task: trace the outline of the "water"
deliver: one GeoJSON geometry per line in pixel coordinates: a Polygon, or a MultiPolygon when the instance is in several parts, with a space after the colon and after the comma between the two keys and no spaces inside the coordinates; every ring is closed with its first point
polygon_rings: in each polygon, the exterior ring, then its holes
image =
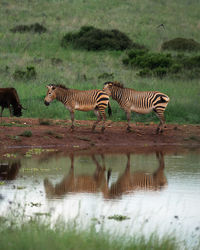
{"type": "Polygon", "coordinates": [[[200,155],[198,151],[191,151],[187,151],[168,154],[161,151],[150,154],[127,154],[81,155],[67,156],[62,153],[56,152],[49,154],[42,153],[40,157],[27,157],[13,158],[9,156],[0,159],[0,216],[7,216],[11,213],[17,218],[21,212],[28,218],[35,216],[46,217],[54,224],[59,219],[66,222],[75,221],[77,226],[81,228],[88,228],[93,223],[96,231],[106,230],[112,233],[125,234],[129,236],[140,233],[147,236],[156,231],[161,236],[171,233],[179,238],[180,242],[185,241],[188,246],[195,246],[200,236],[200,155]],[[116,215],[125,216],[123,221],[114,220],[116,215]]]}

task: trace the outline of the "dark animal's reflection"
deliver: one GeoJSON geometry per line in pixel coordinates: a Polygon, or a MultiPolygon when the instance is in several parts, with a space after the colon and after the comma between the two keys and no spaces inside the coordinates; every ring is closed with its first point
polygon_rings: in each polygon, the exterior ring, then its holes
{"type": "Polygon", "coordinates": [[[14,180],[16,177],[18,173],[21,166],[21,162],[19,160],[15,160],[17,161],[0,162],[0,180],[14,180]]]}
{"type": "Polygon", "coordinates": [[[47,178],[44,181],[44,185],[47,197],[49,198],[63,195],[69,193],[81,193],[79,192],[95,193],[100,191],[105,192],[103,188],[107,188],[107,186],[105,174],[105,169],[104,156],[102,155],[103,162],[103,166],[100,165],[95,156],[96,155],[92,155],[93,162],[96,164],[96,169],[93,176],[87,175],[79,175],[75,176],[74,171],[74,156],[72,155],[70,156],[71,160],[71,167],[69,172],[63,179],[60,183],[55,185],[55,188],[52,184],[47,178]]]}
{"type": "Polygon", "coordinates": [[[94,154],[92,158],[96,166],[95,172],[93,176],[85,175],[79,175],[75,176],[74,171],[74,156],[71,156],[71,167],[69,173],[64,177],[62,181],[54,186],[48,179],[43,180],[47,198],[59,197],[68,193],[81,193],[85,192],[90,193],[102,192],[104,198],[109,199],[113,199],[118,198],[122,195],[135,191],[140,190],[160,190],[168,183],[164,174],[164,157],[162,152],[156,153],[159,164],[159,166],[156,171],[152,174],[148,174],[144,172],[135,172],[131,173],[130,158],[130,154],[127,154],[127,162],[125,170],[123,174],[118,178],[116,182],[109,187],[109,181],[111,177],[111,172],[110,168],[107,172],[107,179],[105,173],[106,171],[104,157],[102,154],[103,163],[101,167],[94,154]]]}

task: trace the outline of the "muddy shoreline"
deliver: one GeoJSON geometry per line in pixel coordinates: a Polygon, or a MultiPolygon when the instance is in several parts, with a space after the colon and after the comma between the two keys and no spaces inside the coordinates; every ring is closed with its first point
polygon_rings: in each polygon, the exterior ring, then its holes
{"type": "Polygon", "coordinates": [[[187,149],[196,150],[200,150],[200,125],[188,125],[168,124],[163,134],[158,135],[155,133],[157,124],[152,124],[146,125],[141,123],[136,124],[132,123],[132,132],[128,133],[126,131],[126,122],[117,122],[107,121],[105,133],[101,134],[99,126],[94,134],[91,131],[93,121],[76,121],[76,127],[74,132],[70,131],[71,120],[54,120],[42,121],[38,119],[22,118],[7,118],[3,117],[0,126],[0,154],[1,156],[7,152],[15,152],[19,151],[24,152],[31,148],[53,148],[66,153],[70,153],[74,152],[85,153],[125,153],[123,152],[150,153],[153,151],[160,150],[167,152],[182,151],[187,149]],[[24,131],[31,131],[31,137],[23,136],[24,131]]]}

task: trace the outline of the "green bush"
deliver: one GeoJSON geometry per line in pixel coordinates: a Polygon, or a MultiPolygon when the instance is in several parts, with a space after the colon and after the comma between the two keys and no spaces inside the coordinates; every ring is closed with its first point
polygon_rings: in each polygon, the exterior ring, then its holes
{"type": "Polygon", "coordinates": [[[176,73],[175,74],[181,71],[182,67],[181,64],[178,64],[174,63],[170,68],[170,72],[172,73],[176,73]]]}
{"type": "Polygon", "coordinates": [[[196,68],[200,68],[200,55],[196,55],[198,56],[187,57],[183,57],[179,60],[181,60],[181,62],[185,68],[189,69],[196,68]]]}
{"type": "Polygon", "coordinates": [[[111,30],[103,30],[96,28],[92,26],[82,26],[79,32],[73,33],[72,32],[68,33],[62,38],[61,42],[61,46],[63,47],[67,47],[71,45],[76,49],[95,50],[93,51],[104,50],[122,50],[129,49],[133,48],[142,49],[145,47],[143,46],[132,42],[130,38],[122,32],[115,29],[111,30]]]}
{"type": "Polygon", "coordinates": [[[146,68],[141,70],[137,73],[138,76],[143,77],[151,77],[152,75],[152,71],[150,69],[146,68]]]}
{"type": "Polygon", "coordinates": [[[10,31],[11,31],[15,33],[17,32],[21,33],[30,32],[39,33],[43,33],[47,31],[47,29],[42,25],[38,23],[34,23],[36,24],[24,25],[18,25],[11,29],[10,31]]]}
{"type": "Polygon", "coordinates": [[[30,130],[26,130],[24,131],[19,135],[22,136],[27,137],[31,137],[32,136],[32,132],[30,130]]]}
{"type": "Polygon", "coordinates": [[[26,71],[20,70],[15,70],[14,75],[13,73],[13,78],[16,80],[23,80],[21,79],[27,80],[36,79],[37,74],[34,67],[32,66],[27,66],[27,67],[26,71]]]}
{"type": "Polygon", "coordinates": [[[189,78],[198,78],[200,75],[200,55],[192,56],[187,56],[183,54],[179,54],[174,56],[168,53],[168,54],[152,52],[145,50],[132,50],[127,53],[127,57],[123,58],[122,61],[124,65],[128,65],[132,67],[141,69],[137,75],[141,77],[146,77],[153,76],[157,77],[162,78],[168,75],[168,76],[179,77],[183,76],[189,78]]]}
{"type": "Polygon", "coordinates": [[[98,79],[106,79],[113,80],[114,78],[114,73],[109,73],[105,72],[101,74],[98,76],[98,79]]]}
{"type": "Polygon", "coordinates": [[[129,62],[132,66],[135,66],[141,68],[146,68],[151,69],[151,70],[159,67],[160,68],[164,68],[162,67],[169,68],[172,64],[172,59],[170,54],[166,54],[156,53],[145,51],[137,52],[139,51],[130,51],[128,55],[130,59],[129,62]]]}
{"type": "Polygon", "coordinates": [[[161,47],[163,51],[164,50],[168,50],[183,51],[195,51],[200,50],[200,43],[199,43],[192,39],[179,38],[175,38],[175,39],[170,40],[163,43],[161,47]]]}
{"type": "Polygon", "coordinates": [[[153,74],[154,76],[162,78],[167,75],[168,69],[164,67],[163,68],[161,67],[155,67],[157,68],[153,69],[153,74]]]}

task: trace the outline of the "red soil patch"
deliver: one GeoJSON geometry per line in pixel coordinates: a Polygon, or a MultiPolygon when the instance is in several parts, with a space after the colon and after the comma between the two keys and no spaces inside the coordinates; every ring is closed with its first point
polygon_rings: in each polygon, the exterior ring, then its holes
{"type": "Polygon", "coordinates": [[[2,122],[0,125],[0,155],[2,155],[6,152],[12,152],[22,150],[26,150],[30,147],[54,148],[58,148],[68,153],[76,151],[82,152],[84,149],[84,152],[110,153],[123,152],[151,152],[155,150],[161,150],[174,152],[178,148],[191,148],[200,149],[200,125],[186,125],[168,124],[163,134],[156,135],[156,130],[157,124],[144,125],[144,124],[132,124],[132,132],[128,133],[126,131],[126,122],[115,122],[107,121],[104,135],[100,131],[100,127],[97,127],[95,134],[91,132],[93,121],[76,121],[76,127],[74,132],[70,132],[70,128],[71,122],[62,120],[47,120],[51,123],[48,125],[41,125],[39,119],[19,118],[2,118],[2,122]],[[32,131],[32,137],[19,136],[26,130],[32,131]]]}

